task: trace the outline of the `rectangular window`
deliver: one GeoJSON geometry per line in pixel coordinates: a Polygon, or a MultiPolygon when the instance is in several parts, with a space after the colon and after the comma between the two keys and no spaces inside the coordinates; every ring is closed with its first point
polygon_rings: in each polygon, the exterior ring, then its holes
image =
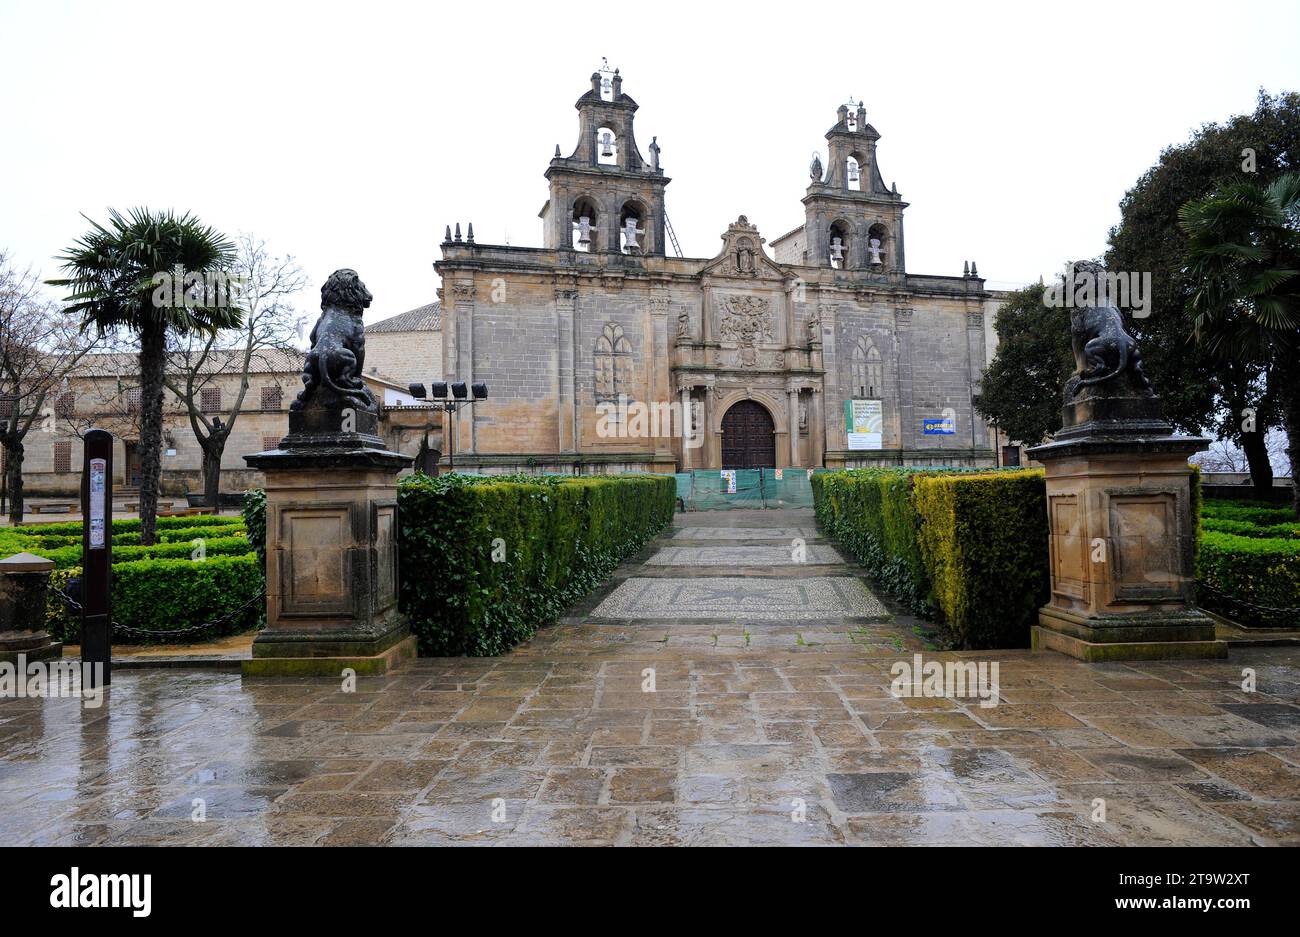
{"type": "Polygon", "coordinates": [[[127,390],[127,409],[128,413],[134,413],[139,411],[141,407],[142,397],[142,392],[140,388],[131,388],[127,390]]]}
{"type": "Polygon", "coordinates": [[[263,451],[277,449],[281,438],[279,435],[267,434],[262,434],[262,445],[263,451]]]}
{"type": "Polygon", "coordinates": [[[67,473],[71,472],[71,453],[72,445],[70,441],[57,441],[53,443],[53,469],[55,473],[67,473]]]}
{"type": "Polygon", "coordinates": [[[200,406],[201,411],[206,413],[219,412],[221,408],[221,392],[220,388],[203,388],[201,391],[200,406]]]}
{"type": "Polygon", "coordinates": [[[71,418],[75,410],[75,394],[72,392],[66,392],[59,395],[56,399],[54,409],[57,416],[64,418],[71,418]]]}
{"type": "Polygon", "coordinates": [[[16,399],[13,395],[6,394],[0,396],[0,418],[8,418],[13,416],[15,407],[16,399]]]}
{"type": "Polygon", "coordinates": [[[1003,447],[1003,465],[1007,467],[1021,466],[1021,454],[1019,446],[1007,445],[1003,447]]]}
{"type": "Polygon", "coordinates": [[[277,411],[281,409],[282,401],[282,388],[277,385],[275,386],[263,386],[261,389],[261,410],[268,410],[277,411]]]}

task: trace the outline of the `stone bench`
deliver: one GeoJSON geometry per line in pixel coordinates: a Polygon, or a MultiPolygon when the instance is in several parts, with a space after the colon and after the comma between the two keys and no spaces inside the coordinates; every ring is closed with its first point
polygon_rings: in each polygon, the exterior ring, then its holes
{"type": "Polygon", "coordinates": [[[188,516],[204,515],[211,513],[209,509],[205,508],[186,507],[172,510],[158,510],[155,515],[159,517],[188,516]]]}
{"type": "MultiPolygon", "coordinates": [[[[156,508],[158,513],[171,509],[174,502],[170,501],[160,501],[157,502],[156,508]]],[[[139,504],[138,500],[133,502],[126,502],[126,510],[133,512],[138,511],[139,504]]]]}
{"type": "Polygon", "coordinates": [[[30,512],[34,514],[47,513],[71,513],[80,506],[73,502],[53,502],[45,504],[33,504],[29,506],[30,512]]]}

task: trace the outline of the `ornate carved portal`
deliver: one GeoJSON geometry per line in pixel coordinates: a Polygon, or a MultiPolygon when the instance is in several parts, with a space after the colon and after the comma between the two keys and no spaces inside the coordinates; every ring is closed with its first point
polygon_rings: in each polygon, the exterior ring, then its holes
{"type": "Polygon", "coordinates": [[[722,419],[722,467],[726,469],[742,469],[776,467],[775,429],[773,419],[762,405],[752,400],[741,400],[730,407],[722,419]]]}

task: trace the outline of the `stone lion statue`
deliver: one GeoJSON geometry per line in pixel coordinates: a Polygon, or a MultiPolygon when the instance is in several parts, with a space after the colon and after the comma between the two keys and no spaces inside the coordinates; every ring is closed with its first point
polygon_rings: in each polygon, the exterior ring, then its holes
{"type": "Polygon", "coordinates": [[[305,386],[291,406],[290,410],[301,410],[310,405],[332,408],[348,407],[369,412],[378,412],[377,402],[362,380],[365,339],[362,313],[374,300],[354,269],[340,269],[332,273],[322,288],[322,313],[311,333],[311,347],[305,362],[302,379],[305,386]]]}
{"type": "MultiPolygon", "coordinates": [[[[1071,308],[1071,338],[1076,370],[1065,386],[1064,396],[1067,404],[1088,387],[1114,381],[1116,389],[1143,396],[1153,396],[1151,384],[1143,368],[1141,355],[1136,342],[1125,330],[1121,311],[1112,305],[1071,308]]],[[[1071,289],[1079,274],[1091,276],[1100,282],[1106,275],[1101,264],[1093,262],[1078,262],[1071,267],[1071,289]]]]}

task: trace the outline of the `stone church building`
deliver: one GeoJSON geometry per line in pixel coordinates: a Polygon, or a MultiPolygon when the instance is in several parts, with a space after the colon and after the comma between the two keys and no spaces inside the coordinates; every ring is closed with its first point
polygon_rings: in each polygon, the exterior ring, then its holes
{"type": "Polygon", "coordinates": [[[723,231],[721,252],[709,259],[680,257],[665,209],[666,176],[656,139],[643,149],[634,132],[635,103],[617,72],[592,75],[591,89],[578,100],[578,144],[567,157],[558,147],[545,172],[550,196],[542,209],[543,245],[538,248],[476,244],[472,228],[448,230],[439,261],[443,374],[446,380],[486,383],[490,396],[450,416],[444,437],[454,449],[457,468],[494,472],[530,467],[559,472],[669,471],[759,467],[836,467],[881,464],[986,466],[995,464],[992,434],[972,409],[981,373],[992,354],[992,319],[1003,294],[988,290],[972,265],[960,276],[916,275],[905,269],[904,200],[883,178],[877,160],[878,134],[860,106],[842,106],[827,135],[827,162],[812,160],[803,225],[766,244],[757,227],[742,215],[723,231]],[[673,404],[694,415],[685,443],[681,422],[635,420],[620,404],[673,404]]]}

